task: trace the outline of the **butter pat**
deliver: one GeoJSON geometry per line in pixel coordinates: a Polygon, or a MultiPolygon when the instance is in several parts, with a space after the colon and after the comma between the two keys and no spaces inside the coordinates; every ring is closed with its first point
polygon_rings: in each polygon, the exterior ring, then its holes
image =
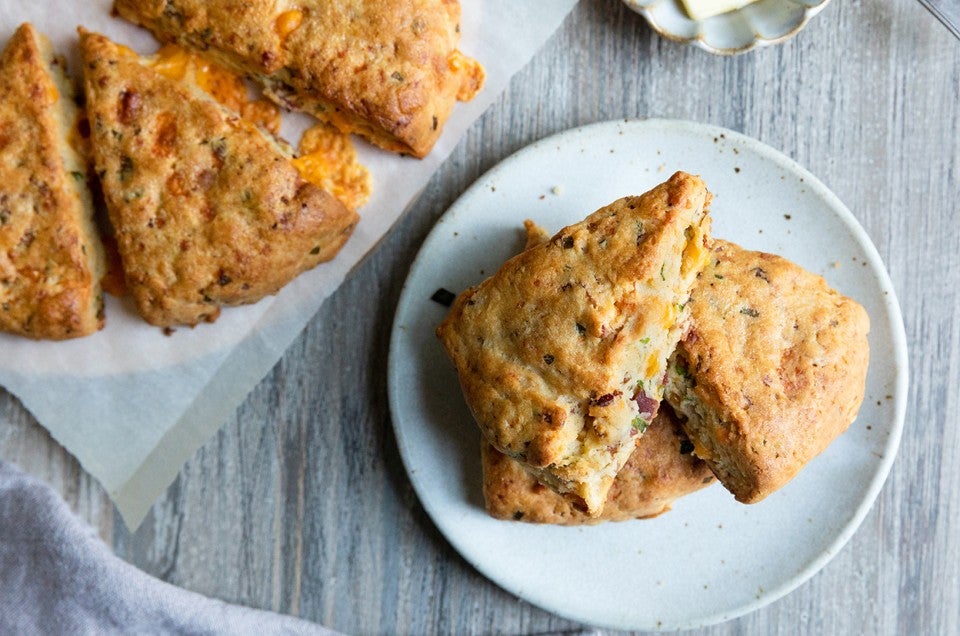
{"type": "Polygon", "coordinates": [[[695,20],[700,20],[738,9],[751,3],[757,0],[681,0],[688,15],[695,20]]]}

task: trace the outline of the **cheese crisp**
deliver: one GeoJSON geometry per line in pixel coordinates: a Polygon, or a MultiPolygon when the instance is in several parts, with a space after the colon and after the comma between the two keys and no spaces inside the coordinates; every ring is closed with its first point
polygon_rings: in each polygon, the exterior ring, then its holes
{"type": "Polygon", "coordinates": [[[718,239],[691,297],[691,327],[670,362],[666,399],[686,420],[684,427],[698,455],[706,461],[726,488],[742,503],[756,503],[785,484],[810,460],[827,447],[854,420],[863,399],[869,352],[868,340],[869,319],[861,305],[829,288],[823,279],[778,256],[743,249],[718,239]]]}
{"type": "Polygon", "coordinates": [[[667,358],[680,338],[689,290],[706,257],[709,223],[705,208],[709,195],[701,179],[679,172],[667,182],[641,196],[623,198],[556,234],[551,240],[511,258],[494,276],[460,295],[437,333],[456,367],[467,403],[486,438],[499,450],[523,463],[538,479],[554,489],[580,499],[591,516],[599,515],[613,480],[634,449],[638,437],[657,412],[667,358]]]}
{"type": "Polygon", "coordinates": [[[93,155],[124,267],[126,282],[141,315],[153,325],[168,326],[216,319],[220,306],[250,303],[274,292],[303,271],[333,257],[351,233],[358,217],[333,197],[301,177],[284,147],[260,128],[244,120],[200,90],[160,74],[150,63],[103,37],[80,30],[93,155]]]}
{"type": "Polygon", "coordinates": [[[486,509],[492,517],[535,523],[574,525],[655,517],[669,510],[676,499],[701,489],[715,481],[709,467],[693,454],[678,422],[669,408],[662,408],[638,442],[635,450],[617,476],[609,492],[600,516],[593,518],[578,509],[574,502],[542,485],[517,462],[498,451],[488,443],[482,443],[483,491],[486,509]]]}
{"type": "Polygon", "coordinates": [[[64,339],[87,335],[103,327],[103,302],[99,283],[105,267],[102,247],[96,232],[85,164],[67,141],[78,118],[71,86],[65,75],[63,60],[54,55],[47,40],[26,23],[18,29],[0,59],[0,330],[40,339],[64,339]]]}
{"type": "Polygon", "coordinates": [[[424,157],[433,146],[456,101],[470,100],[483,84],[484,74],[481,65],[457,51],[460,34],[460,4],[454,0],[342,0],[337,2],[306,0],[294,3],[263,0],[115,0],[115,9],[122,17],[150,29],[161,41],[178,43],[199,50],[264,85],[266,94],[283,106],[310,114],[346,132],[358,133],[384,149],[424,157]]]}

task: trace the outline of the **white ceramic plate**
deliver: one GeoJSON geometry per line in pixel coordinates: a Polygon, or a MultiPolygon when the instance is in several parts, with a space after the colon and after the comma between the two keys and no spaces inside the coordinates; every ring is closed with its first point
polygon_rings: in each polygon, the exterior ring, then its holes
{"type": "Polygon", "coordinates": [[[701,20],[694,20],[689,17],[678,0],[623,0],[625,4],[645,17],[652,28],[662,36],[675,41],[692,44],[711,53],[722,55],[730,55],[740,53],[756,48],[784,42],[804,28],[810,19],[826,7],[829,0],[759,0],[740,9],[701,20]]]}
{"type": "Polygon", "coordinates": [[[427,512],[450,543],[483,574],[512,593],[557,614],[592,625],[626,629],[686,629],[718,622],[755,610],[789,592],[824,566],[856,530],[881,488],[897,450],[906,404],[907,364],[904,328],[890,280],[873,245],[853,216],[823,184],[791,160],[754,139],[720,128],[676,120],[611,121],[565,132],[532,144],[501,163],[468,189],[435,226],[413,264],[396,312],[389,361],[389,400],[400,451],[411,480],[427,512]],[[715,197],[712,209],[714,234],[747,247],[779,253],[826,277],[833,286],[864,304],[871,318],[871,361],[864,404],[852,427],[783,489],[754,506],[741,505],[718,484],[678,501],[672,511],[658,518],[577,528],[541,526],[493,520],[483,510],[477,429],[463,401],[455,374],[433,332],[448,310],[429,298],[438,288],[459,291],[482,280],[522,247],[521,221],[530,217],[552,232],[618,197],[644,192],[679,169],[702,175],[715,197]]]}

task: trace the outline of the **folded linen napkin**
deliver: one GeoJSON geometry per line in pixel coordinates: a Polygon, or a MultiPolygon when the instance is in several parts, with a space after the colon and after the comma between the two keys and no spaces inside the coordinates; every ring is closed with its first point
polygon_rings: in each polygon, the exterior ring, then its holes
{"type": "Polygon", "coordinates": [[[48,486],[14,468],[11,464],[0,461],[0,634],[44,634],[163,633],[202,634],[231,633],[332,635],[337,633],[296,618],[229,604],[178,588],[154,578],[116,557],[89,526],[74,515],[61,497],[48,486]]]}

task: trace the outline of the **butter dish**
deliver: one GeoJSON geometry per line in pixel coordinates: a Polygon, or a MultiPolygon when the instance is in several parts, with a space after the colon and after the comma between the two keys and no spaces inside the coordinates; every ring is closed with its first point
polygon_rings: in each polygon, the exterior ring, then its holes
{"type": "Polygon", "coordinates": [[[691,44],[711,53],[719,55],[731,55],[745,52],[755,48],[781,43],[798,33],[810,19],[826,7],[830,0],[758,0],[738,9],[700,20],[692,19],[685,10],[680,0],[623,0],[626,5],[644,16],[652,28],[662,36],[674,41],[691,44]]]}

